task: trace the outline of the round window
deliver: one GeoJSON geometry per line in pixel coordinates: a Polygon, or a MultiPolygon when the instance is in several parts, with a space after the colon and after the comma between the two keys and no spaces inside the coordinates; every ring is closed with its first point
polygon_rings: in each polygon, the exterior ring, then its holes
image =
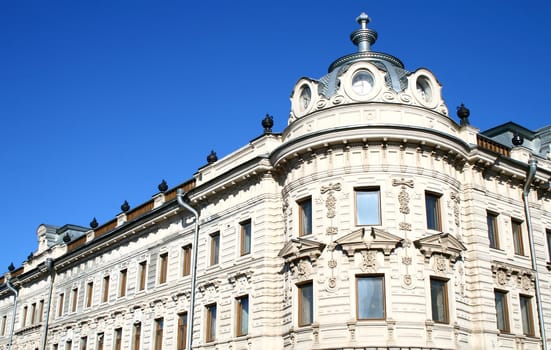
{"type": "Polygon", "coordinates": [[[427,77],[423,76],[419,76],[416,82],[416,90],[417,94],[421,100],[429,104],[432,100],[432,86],[430,81],[427,77]]]}
{"type": "Polygon", "coordinates": [[[374,81],[373,75],[369,71],[364,70],[357,72],[354,76],[352,80],[352,87],[355,93],[359,95],[365,95],[369,93],[373,89],[374,81]]]}

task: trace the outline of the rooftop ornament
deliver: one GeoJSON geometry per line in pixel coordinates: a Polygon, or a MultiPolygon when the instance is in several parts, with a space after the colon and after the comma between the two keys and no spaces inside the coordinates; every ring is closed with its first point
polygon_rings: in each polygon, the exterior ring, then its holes
{"type": "Polygon", "coordinates": [[[168,186],[166,181],[163,179],[161,183],[158,186],[158,190],[163,193],[167,191],[168,190],[168,186]]]}
{"type": "Polygon", "coordinates": [[[15,266],[13,265],[13,261],[8,267],[8,271],[11,272],[13,272],[15,270],[15,266]]]}
{"type": "Polygon", "coordinates": [[[213,150],[212,149],[209,155],[208,154],[207,160],[208,164],[211,164],[217,161],[218,159],[216,152],[213,150]]]}
{"type": "Polygon", "coordinates": [[[523,144],[524,140],[524,138],[520,135],[517,133],[515,133],[511,141],[514,146],[521,146],[523,144]]]}
{"type": "Polygon", "coordinates": [[[65,243],[69,243],[71,241],[71,237],[70,237],[69,233],[66,233],[63,238],[63,242],[65,243]]]}
{"type": "Polygon", "coordinates": [[[365,52],[371,50],[371,45],[373,45],[377,39],[377,32],[371,29],[367,28],[367,25],[371,20],[368,15],[364,11],[357,17],[356,21],[360,24],[360,28],[352,33],[351,32],[350,38],[355,45],[358,46],[358,52],[365,52]]]}
{"type": "Polygon", "coordinates": [[[262,125],[264,129],[264,132],[265,134],[272,133],[272,128],[274,124],[273,119],[273,117],[268,114],[267,113],[265,117],[262,121],[262,125]]]}
{"type": "Polygon", "coordinates": [[[458,107],[457,108],[457,115],[460,119],[460,126],[465,126],[470,125],[469,119],[470,111],[469,109],[465,107],[463,103],[458,107]]]}
{"type": "Polygon", "coordinates": [[[130,210],[130,206],[128,202],[125,200],[123,204],[120,206],[122,207],[120,207],[123,212],[126,212],[130,210]]]}
{"type": "Polygon", "coordinates": [[[94,217],[90,223],[91,224],[89,224],[92,229],[94,229],[98,227],[99,225],[96,218],[94,217]]]}

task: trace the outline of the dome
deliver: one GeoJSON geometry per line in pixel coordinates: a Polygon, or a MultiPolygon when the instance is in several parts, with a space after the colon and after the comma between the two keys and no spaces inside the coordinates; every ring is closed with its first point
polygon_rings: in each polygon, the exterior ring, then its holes
{"type": "Polygon", "coordinates": [[[447,116],[448,110],[441,96],[441,86],[433,74],[424,68],[413,72],[406,70],[401,60],[391,55],[385,53],[372,51],[371,47],[378,37],[377,32],[367,27],[370,19],[366,13],[362,13],[356,20],[361,27],[350,34],[350,39],[358,48],[357,52],[340,57],[329,66],[328,73],[319,79],[303,78],[299,79],[291,96],[291,109],[289,124],[297,119],[314,112],[339,105],[354,103],[374,102],[394,103],[421,106],[447,116]]]}

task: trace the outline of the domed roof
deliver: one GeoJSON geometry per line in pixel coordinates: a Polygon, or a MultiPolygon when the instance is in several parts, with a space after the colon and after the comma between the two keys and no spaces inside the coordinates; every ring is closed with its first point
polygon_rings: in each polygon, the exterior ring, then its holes
{"type": "Polygon", "coordinates": [[[371,47],[376,41],[378,36],[377,32],[366,27],[371,20],[364,11],[356,19],[361,28],[351,33],[350,38],[353,43],[358,47],[358,52],[341,57],[334,61],[329,67],[328,74],[319,80],[321,84],[319,92],[329,99],[336,91],[338,87],[338,81],[337,77],[346,71],[352,63],[363,61],[369,62],[373,64],[382,71],[386,73],[385,77],[385,81],[387,85],[397,92],[403,91],[407,86],[407,76],[410,72],[404,69],[404,64],[397,58],[388,54],[379,52],[371,51],[371,47]]]}
{"type": "Polygon", "coordinates": [[[385,53],[372,51],[371,47],[377,39],[377,32],[367,27],[370,19],[366,13],[362,13],[357,18],[360,28],[351,33],[350,38],[358,48],[357,52],[340,57],[329,66],[328,73],[320,79],[302,78],[298,80],[291,95],[291,110],[289,118],[289,124],[313,113],[339,106],[363,103],[379,103],[409,105],[416,106],[431,110],[443,115],[447,116],[448,111],[441,95],[441,86],[434,75],[429,70],[421,68],[413,72],[406,70],[402,61],[395,57],[385,53]]]}

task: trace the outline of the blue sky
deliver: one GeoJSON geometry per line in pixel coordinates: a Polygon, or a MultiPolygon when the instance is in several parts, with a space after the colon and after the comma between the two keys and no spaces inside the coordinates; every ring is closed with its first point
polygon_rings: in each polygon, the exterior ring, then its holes
{"type": "Polygon", "coordinates": [[[87,225],[95,216],[101,224],[115,217],[126,199],[133,207],[151,198],[163,178],[172,187],[191,178],[213,148],[221,158],[262,133],[261,121],[266,113],[273,114],[277,133],[285,128],[290,106],[289,98],[295,82],[301,77],[321,78],[333,60],[356,50],[348,36],[357,26],[354,19],[364,10],[373,19],[369,26],[380,35],[373,49],[399,57],[411,72],[422,66],[431,70],[443,86],[443,94],[454,120],[456,106],[463,102],[471,109],[471,124],[483,130],[511,120],[533,130],[551,124],[548,111],[551,92],[547,65],[551,60],[551,2],[547,1],[372,1],[281,0],[277,1],[31,1],[7,0],[0,2],[0,176],[3,197],[0,206],[0,236],[4,240],[0,256],[0,271],[5,271],[12,260],[17,267],[37,248],[36,229],[41,223],[87,225]]]}

